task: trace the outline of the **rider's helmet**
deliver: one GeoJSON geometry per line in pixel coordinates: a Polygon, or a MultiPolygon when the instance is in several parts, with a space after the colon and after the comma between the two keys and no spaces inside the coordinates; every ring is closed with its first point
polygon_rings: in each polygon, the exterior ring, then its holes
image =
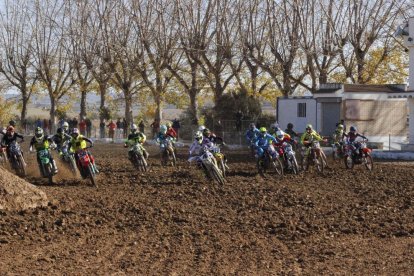
{"type": "Polygon", "coordinates": [[[272,130],[272,133],[275,133],[280,130],[279,125],[276,123],[270,125],[270,129],[272,130]]]}
{"type": "Polygon", "coordinates": [[[199,143],[201,143],[203,138],[203,136],[201,132],[199,131],[197,131],[194,136],[194,139],[199,143]]]}
{"type": "Polygon", "coordinates": [[[62,128],[58,128],[57,131],[58,134],[60,134],[64,133],[64,130],[62,128]]]}
{"type": "Polygon", "coordinates": [[[293,129],[293,127],[294,127],[292,123],[288,123],[287,125],[287,129],[293,129]]]}
{"type": "Polygon", "coordinates": [[[355,126],[351,126],[350,128],[350,132],[352,133],[356,133],[357,132],[357,128],[355,126]]]}
{"type": "Polygon", "coordinates": [[[306,126],[306,130],[308,133],[312,132],[313,128],[311,124],[307,124],[306,126]]]}
{"type": "Polygon", "coordinates": [[[203,133],[204,138],[205,137],[209,137],[211,133],[211,131],[207,128],[205,128],[202,133],[203,133]]]}
{"type": "Polygon", "coordinates": [[[267,129],[265,127],[261,127],[259,130],[262,135],[265,135],[267,133],[267,129]]]}
{"type": "Polygon", "coordinates": [[[254,130],[256,127],[254,123],[250,123],[249,125],[249,129],[252,130],[254,130]]]}
{"type": "Polygon", "coordinates": [[[337,127],[337,129],[342,130],[343,130],[344,126],[342,124],[338,124],[337,127]]]}
{"type": "Polygon", "coordinates": [[[198,131],[203,132],[203,131],[205,128],[204,124],[203,126],[202,124],[200,127],[199,125],[198,131]]]}
{"type": "Polygon", "coordinates": [[[7,127],[6,134],[9,136],[13,136],[14,134],[14,127],[10,125],[11,126],[7,127]]]}
{"type": "Polygon", "coordinates": [[[167,130],[167,126],[165,125],[161,125],[160,128],[160,133],[165,134],[166,134],[167,130]]]}
{"type": "Polygon", "coordinates": [[[138,128],[136,124],[132,124],[131,129],[131,133],[133,133],[133,134],[137,132],[138,128]]]}
{"type": "Polygon", "coordinates": [[[16,125],[16,124],[14,120],[10,120],[9,123],[9,125],[15,127],[16,125]]]}
{"type": "Polygon", "coordinates": [[[172,127],[172,123],[171,122],[167,122],[166,125],[167,129],[171,128],[172,127]]]}
{"type": "Polygon", "coordinates": [[[35,138],[37,142],[41,142],[43,140],[44,136],[44,132],[42,128],[38,127],[35,130],[35,138]]]}
{"type": "Polygon", "coordinates": [[[280,140],[283,140],[284,138],[284,132],[280,130],[276,132],[276,138],[280,140]]]}
{"type": "Polygon", "coordinates": [[[68,132],[69,128],[69,124],[67,122],[63,122],[62,125],[63,130],[66,132],[68,132]]]}
{"type": "Polygon", "coordinates": [[[76,139],[79,135],[79,129],[75,128],[74,128],[71,134],[72,137],[76,139]]]}

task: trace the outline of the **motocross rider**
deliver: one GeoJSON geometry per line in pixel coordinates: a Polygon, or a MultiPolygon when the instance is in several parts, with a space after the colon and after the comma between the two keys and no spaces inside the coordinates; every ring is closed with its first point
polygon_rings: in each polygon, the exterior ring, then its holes
{"type": "MultiPolygon", "coordinates": [[[[53,172],[55,175],[58,171],[58,169],[55,160],[54,160],[52,155],[50,152],[50,147],[54,147],[55,145],[51,137],[47,136],[44,135],[44,132],[42,128],[38,127],[35,130],[35,134],[33,138],[31,139],[29,151],[33,153],[33,146],[37,152],[45,149],[49,151],[49,158],[51,162],[53,168],[53,172]]],[[[40,166],[40,160],[38,156],[37,157],[37,161],[40,166]]]]}
{"type": "MultiPolygon", "coordinates": [[[[62,155],[62,148],[65,143],[65,142],[69,141],[68,142],[73,138],[68,134],[67,134],[63,128],[59,128],[58,127],[57,132],[52,138],[53,141],[56,145],[56,149],[58,152],[61,157],[62,155]]],[[[70,149],[68,146],[68,150],[70,149]]]]}
{"type": "Polygon", "coordinates": [[[347,137],[349,143],[354,145],[357,151],[358,149],[359,154],[361,154],[360,148],[360,144],[355,142],[357,137],[361,137],[367,141],[369,140],[363,135],[357,132],[357,128],[355,126],[351,126],[349,131],[348,134],[344,133],[343,135],[346,137],[347,137]]]}
{"type": "Polygon", "coordinates": [[[70,134],[69,131],[69,126],[68,122],[64,121],[61,126],[62,130],[63,128],[64,133],[69,134],[70,134]]]}
{"type": "Polygon", "coordinates": [[[342,124],[338,124],[332,136],[335,144],[341,144],[343,140],[344,134],[344,126],[342,124]]]}
{"type": "Polygon", "coordinates": [[[256,158],[261,158],[266,150],[268,151],[272,158],[272,159],[276,159],[277,158],[277,154],[273,146],[270,142],[271,141],[275,143],[277,142],[275,137],[267,133],[267,129],[265,127],[261,127],[259,130],[260,134],[259,135],[256,139],[254,143],[254,144],[256,148],[256,158]]]}
{"type": "Polygon", "coordinates": [[[189,152],[189,157],[188,162],[190,162],[195,161],[199,159],[200,152],[202,148],[203,135],[202,134],[200,131],[197,131],[194,136],[194,140],[190,147],[189,152]]]}
{"type": "Polygon", "coordinates": [[[131,131],[126,140],[124,146],[126,149],[129,145],[130,146],[130,150],[128,152],[128,156],[129,160],[132,160],[132,153],[133,155],[132,147],[138,144],[141,149],[142,149],[144,158],[147,159],[149,155],[143,146],[144,142],[146,141],[146,137],[144,133],[138,131],[138,128],[136,124],[131,125],[131,131]]]}
{"type": "Polygon", "coordinates": [[[254,123],[250,123],[249,125],[249,129],[247,130],[245,135],[247,142],[250,148],[251,147],[252,147],[255,140],[258,135],[259,137],[260,132],[259,131],[256,127],[254,123]]]}
{"type": "Polygon", "coordinates": [[[175,141],[177,139],[177,135],[176,131],[172,128],[172,126],[171,122],[167,122],[166,125],[167,129],[166,134],[169,135],[169,136],[174,138],[175,141]]]}
{"type": "Polygon", "coordinates": [[[86,149],[87,147],[87,141],[90,145],[90,147],[93,147],[93,141],[88,138],[85,137],[79,133],[79,129],[75,128],[72,130],[71,137],[72,137],[70,142],[69,143],[68,147],[75,153],[74,156],[75,156],[76,164],[78,165],[79,158],[78,153],[81,150],[86,150],[87,152],[96,172],[99,173],[93,158],[91,156],[90,152],[86,149]]]}
{"type": "Polygon", "coordinates": [[[293,129],[294,127],[292,123],[288,123],[287,126],[286,130],[285,128],[285,133],[289,134],[292,139],[294,139],[299,136],[293,129]]]}
{"type": "Polygon", "coordinates": [[[20,138],[22,143],[23,141],[24,143],[24,139],[23,135],[16,133],[14,127],[10,125],[11,126],[8,126],[5,135],[4,133],[1,142],[1,146],[6,148],[7,157],[9,158],[10,157],[9,146],[12,142],[17,140],[17,138],[20,138]]]}
{"type": "Polygon", "coordinates": [[[306,148],[304,155],[304,160],[306,161],[309,154],[310,153],[311,141],[315,140],[318,141],[322,141],[326,142],[327,140],[322,138],[317,132],[313,130],[313,128],[311,124],[308,124],[306,127],[306,131],[302,134],[301,139],[301,144],[305,146],[306,148]]]}

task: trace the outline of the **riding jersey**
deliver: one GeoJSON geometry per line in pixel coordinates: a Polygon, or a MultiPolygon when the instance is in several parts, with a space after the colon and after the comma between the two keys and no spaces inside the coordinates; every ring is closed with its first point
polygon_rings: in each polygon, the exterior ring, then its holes
{"type": "Polygon", "coordinates": [[[35,135],[31,140],[30,145],[30,147],[35,147],[36,151],[44,150],[45,149],[49,149],[50,145],[51,144],[53,143],[52,139],[48,136],[44,136],[41,140],[36,139],[35,135]]]}
{"type": "Polygon", "coordinates": [[[286,142],[291,142],[293,141],[290,135],[286,133],[285,133],[283,138],[282,140],[276,139],[277,142],[275,142],[272,144],[276,147],[280,147],[286,142]]]}
{"type": "Polygon", "coordinates": [[[80,134],[75,138],[72,137],[72,138],[69,144],[69,148],[70,147],[72,151],[77,152],[77,151],[85,149],[87,146],[87,142],[89,142],[92,146],[93,142],[89,139],[80,134]]]}
{"type": "Polygon", "coordinates": [[[2,139],[1,141],[1,145],[3,146],[7,146],[14,141],[16,141],[18,137],[19,138],[23,140],[24,138],[23,136],[15,132],[14,133],[12,136],[7,135],[9,134],[4,134],[2,139]]]}
{"type": "Polygon", "coordinates": [[[348,134],[345,134],[344,132],[344,136],[347,137],[349,142],[352,143],[356,140],[357,137],[360,137],[364,139],[368,139],[366,137],[356,132],[348,132],[348,134]]]}
{"type": "Polygon", "coordinates": [[[143,144],[146,140],[146,135],[141,132],[137,132],[135,133],[130,133],[128,136],[127,140],[125,141],[125,145],[130,145],[132,146],[138,144],[143,144]]]}
{"type": "Polygon", "coordinates": [[[247,130],[247,131],[245,135],[246,139],[248,143],[251,143],[255,141],[256,137],[260,135],[260,131],[256,128],[255,127],[252,131],[251,129],[247,130]]]}
{"type": "Polygon", "coordinates": [[[310,132],[312,133],[305,132],[301,137],[301,144],[303,144],[305,146],[310,146],[310,144],[306,145],[304,143],[305,141],[309,141],[307,142],[314,140],[318,141],[322,141],[324,139],[315,131],[310,132]]]}
{"type": "Polygon", "coordinates": [[[260,148],[268,147],[270,144],[271,146],[270,141],[271,141],[275,143],[277,143],[277,142],[276,138],[271,135],[266,133],[265,135],[260,134],[256,139],[254,142],[254,145],[257,147],[262,147],[260,148]]]}
{"type": "Polygon", "coordinates": [[[177,134],[175,130],[171,127],[169,128],[168,128],[166,133],[167,135],[172,137],[175,138],[177,137],[177,134]]]}
{"type": "Polygon", "coordinates": [[[53,142],[58,146],[56,147],[61,147],[66,141],[70,141],[72,138],[71,136],[63,132],[62,133],[58,133],[53,136],[52,138],[53,142]]]}

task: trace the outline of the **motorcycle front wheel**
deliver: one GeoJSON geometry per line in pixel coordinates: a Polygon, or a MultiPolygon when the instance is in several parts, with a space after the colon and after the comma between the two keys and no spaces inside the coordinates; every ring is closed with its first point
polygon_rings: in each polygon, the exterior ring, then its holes
{"type": "Polygon", "coordinates": [[[354,163],[352,157],[350,155],[346,155],[344,158],[344,163],[346,168],[349,169],[353,169],[354,165],[354,163]]]}
{"type": "Polygon", "coordinates": [[[367,170],[372,171],[374,166],[373,163],[372,156],[368,154],[365,156],[364,157],[364,164],[367,170]]]}
{"type": "Polygon", "coordinates": [[[97,187],[98,187],[97,184],[95,177],[95,174],[91,164],[89,164],[88,167],[88,174],[89,174],[88,176],[90,179],[92,186],[97,187]]]}

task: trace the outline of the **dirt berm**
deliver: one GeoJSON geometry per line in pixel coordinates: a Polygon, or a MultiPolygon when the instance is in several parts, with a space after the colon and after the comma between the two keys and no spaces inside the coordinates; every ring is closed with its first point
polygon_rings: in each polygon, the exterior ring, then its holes
{"type": "Polygon", "coordinates": [[[44,206],[48,205],[48,200],[45,193],[35,186],[4,169],[0,167],[0,210],[17,211],[44,206]]]}

